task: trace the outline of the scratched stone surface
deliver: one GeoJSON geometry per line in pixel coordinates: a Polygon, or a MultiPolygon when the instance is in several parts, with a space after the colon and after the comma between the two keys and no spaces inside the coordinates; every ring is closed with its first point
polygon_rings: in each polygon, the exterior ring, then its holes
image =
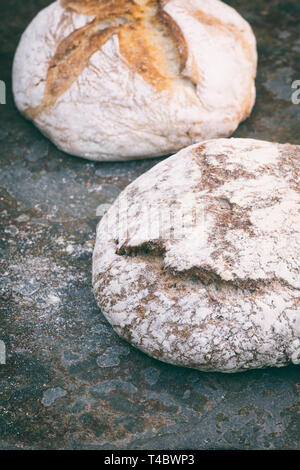
{"type": "MultiPolygon", "coordinates": [[[[0,233],[1,285],[0,340],[5,341],[7,352],[6,365],[0,363],[0,448],[5,449],[230,449],[296,449],[300,447],[300,380],[299,367],[260,370],[231,375],[204,373],[163,364],[144,355],[117,337],[98,309],[91,290],[91,259],[96,226],[101,217],[123,188],[138,176],[157,163],[158,159],[127,163],[92,163],[61,153],[30,124],[20,116],[14,106],[11,91],[11,67],[14,52],[22,31],[39,10],[51,2],[45,0],[10,0],[1,4],[0,47],[0,78],[7,84],[7,105],[0,105],[0,233]]],[[[253,26],[258,39],[259,69],[257,84],[257,103],[251,118],[241,125],[235,135],[300,144],[300,106],[291,103],[291,83],[300,78],[300,5],[298,0],[275,0],[271,1],[230,0],[230,4],[238,9],[253,26]]]]}

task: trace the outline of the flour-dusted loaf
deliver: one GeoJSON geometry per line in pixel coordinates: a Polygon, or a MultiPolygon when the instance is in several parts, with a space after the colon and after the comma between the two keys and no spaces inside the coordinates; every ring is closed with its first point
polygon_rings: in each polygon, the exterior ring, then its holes
{"type": "Polygon", "coordinates": [[[229,136],[251,112],[255,99],[255,81],[257,62],[256,41],[250,26],[235,10],[218,0],[59,0],[40,12],[24,33],[16,53],[13,70],[13,89],[17,108],[61,149],[71,154],[94,160],[123,160],[166,155],[203,139],[229,136]]]}
{"type": "Polygon", "coordinates": [[[284,145],[248,139],[219,139],[194,145],[163,161],[128,186],[99,223],[93,261],[93,281],[95,296],[104,314],[118,334],[149,355],[166,362],[207,371],[235,372],[247,369],[300,363],[300,146],[284,145]]]}

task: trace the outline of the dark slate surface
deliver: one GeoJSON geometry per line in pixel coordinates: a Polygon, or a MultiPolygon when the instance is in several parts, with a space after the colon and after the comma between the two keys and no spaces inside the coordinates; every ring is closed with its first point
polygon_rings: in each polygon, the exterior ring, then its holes
{"type": "MultiPolygon", "coordinates": [[[[11,68],[13,55],[21,33],[36,13],[50,2],[46,0],[9,0],[1,3],[0,48],[0,79],[7,83],[7,105],[0,105],[0,215],[1,299],[0,338],[7,344],[7,365],[0,365],[0,448],[115,449],[299,449],[299,402],[300,388],[299,367],[253,371],[232,375],[205,373],[169,366],[149,358],[118,338],[97,308],[91,289],[91,259],[96,225],[107,204],[111,204],[125,186],[156,163],[158,159],[121,164],[95,164],[61,153],[30,124],[20,116],[14,106],[11,93],[11,68]]],[[[257,104],[251,118],[239,128],[235,135],[299,144],[299,106],[291,104],[291,82],[300,78],[300,1],[232,0],[230,4],[238,9],[252,24],[257,35],[260,55],[257,104]]]]}

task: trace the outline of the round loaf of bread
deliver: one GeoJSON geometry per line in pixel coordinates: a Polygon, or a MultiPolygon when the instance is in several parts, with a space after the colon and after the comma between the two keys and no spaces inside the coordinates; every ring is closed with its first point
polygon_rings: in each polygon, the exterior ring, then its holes
{"type": "Polygon", "coordinates": [[[17,108],[63,151],[92,160],[124,160],[166,155],[201,140],[229,136],[251,112],[255,99],[255,81],[257,62],[256,41],[250,26],[235,10],[218,0],[58,0],[39,13],[23,34],[15,56],[13,71],[13,89],[17,108]]]}
{"type": "Polygon", "coordinates": [[[300,363],[300,146],[284,145],[248,139],[221,139],[195,144],[158,164],[127,187],[102,219],[98,227],[93,263],[93,282],[95,295],[102,311],[117,333],[142,351],[165,362],[206,371],[234,372],[249,369],[300,363]]]}

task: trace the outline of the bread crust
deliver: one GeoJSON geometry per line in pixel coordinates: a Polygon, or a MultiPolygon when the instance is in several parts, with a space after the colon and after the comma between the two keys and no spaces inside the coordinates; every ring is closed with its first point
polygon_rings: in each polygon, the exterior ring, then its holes
{"type": "Polygon", "coordinates": [[[300,146],[284,145],[247,139],[219,139],[189,147],[159,164],[128,186],[99,224],[93,259],[93,282],[95,295],[101,310],[118,334],[146,353],[165,362],[206,371],[237,372],[249,369],[300,363],[300,212],[300,146]]]}
{"type": "Polygon", "coordinates": [[[72,154],[94,160],[123,160],[157,156],[174,152],[199,140],[230,135],[250,113],[254,104],[257,58],[255,37],[249,25],[234,10],[218,0],[171,0],[167,2],[156,0],[59,0],[40,12],[24,33],[15,56],[13,71],[13,90],[17,107],[63,150],[72,154]]]}

